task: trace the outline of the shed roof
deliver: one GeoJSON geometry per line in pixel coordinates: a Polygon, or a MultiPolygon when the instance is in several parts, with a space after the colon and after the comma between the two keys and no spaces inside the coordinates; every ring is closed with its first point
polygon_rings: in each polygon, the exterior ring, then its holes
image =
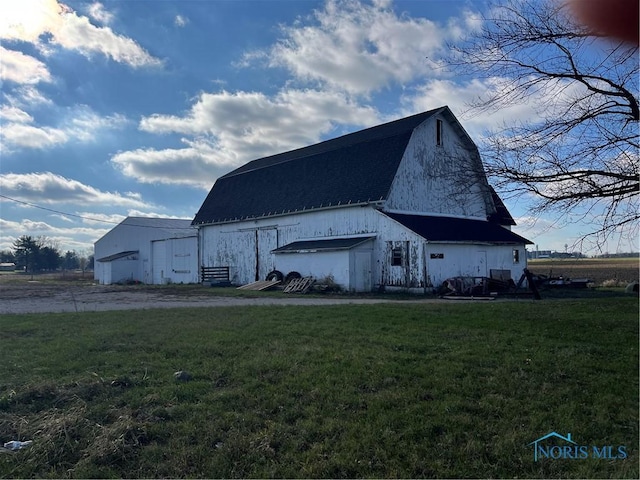
{"type": "Polygon", "coordinates": [[[255,160],[244,165],[218,179],[209,193],[193,221],[194,225],[247,219],[340,205],[357,204],[380,201],[386,198],[413,130],[431,116],[444,113],[455,119],[447,107],[443,107],[363,130],[299,149],[255,160]]]}
{"type": "Polygon", "coordinates": [[[101,259],[96,259],[96,261],[105,263],[113,261],[130,256],[136,254],[140,253],[139,252],[138,250],[132,250],[130,251],[124,251],[100,258],[101,259]]]}
{"type": "Polygon", "coordinates": [[[494,222],[450,217],[442,217],[402,214],[386,212],[381,212],[385,215],[396,221],[431,242],[481,243],[502,244],[532,244],[532,242],[518,235],[494,222]]]}
{"type": "Polygon", "coordinates": [[[307,252],[312,251],[348,250],[375,238],[375,236],[361,237],[342,237],[329,239],[311,240],[297,241],[280,247],[272,251],[272,253],[295,253],[303,251],[307,252]]]}

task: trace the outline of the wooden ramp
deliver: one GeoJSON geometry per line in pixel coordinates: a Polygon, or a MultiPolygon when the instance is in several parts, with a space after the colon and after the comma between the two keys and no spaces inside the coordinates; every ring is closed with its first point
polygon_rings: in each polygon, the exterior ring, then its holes
{"type": "Polygon", "coordinates": [[[236,289],[255,291],[259,291],[266,290],[282,282],[279,280],[264,280],[262,281],[258,281],[241,286],[236,289]]]}
{"type": "Polygon", "coordinates": [[[313,277],[305,277],[301,278],[297,278],[290,281],[284,288],[283,293],[304,293],[309,290],[312,285],[314,281],[313,277]]]}

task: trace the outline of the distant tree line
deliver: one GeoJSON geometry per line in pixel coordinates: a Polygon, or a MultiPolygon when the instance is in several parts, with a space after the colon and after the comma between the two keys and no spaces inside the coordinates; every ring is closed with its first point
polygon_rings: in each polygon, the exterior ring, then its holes
{"type": "Polygon", "coordinates": [[[640,253],[638,252],[626,252],[624,253],[605,253],[593,256],[595,257],[593,258],[628,258],[639,257],[640,253]]]}
{"type": "Polygon", "coordinates": [[[62,270],[85,270],[93,268],[93,255],[83,255],[73,251],[62,252],[53,241],[44,236],[34,237],[28,235],[24,235],[13,241],[13,249],[0,251],[0,263],[16,263],[16,269],[32,273],[62,270]]]}
{"type": "Polygon", "coordinates": [[[588,257],[581,252],[562,252],[546,250],[542,250],[538,251],[527,251],[527,259],[544,259],[551,258],[555,259],[564,258],[586,258],[588,257]]]}

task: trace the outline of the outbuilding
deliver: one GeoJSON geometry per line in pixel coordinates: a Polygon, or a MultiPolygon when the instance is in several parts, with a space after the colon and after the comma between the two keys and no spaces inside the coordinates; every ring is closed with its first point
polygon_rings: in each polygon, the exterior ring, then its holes
{"type": "Polygon", "coordinates": [[[163,284],[172,283],[195,283],[199,281],[198,267],[197,230],[191,226],[191,220],[185,219],[153,218],[147,217],[128,217],[94,243],[95,257],[94,277],[100,284],[129,283],[163,284]]]}
{"type": "Polygon", "coordinates": [[[228,267],[232,283],[243,284],[273,276],[302,275],[337,283],[347,290],[359,292],[384,289],[428,291],[451,277],[495,277],[518,280],[526,266],[525,245],[532,242],[510,231],[515,222],[496,193],[488,183],[477,147],[447,106],[305,147],[252,161],[221,177],[216,181],[191,224],[198,228],[201,267],[228,267]]]}

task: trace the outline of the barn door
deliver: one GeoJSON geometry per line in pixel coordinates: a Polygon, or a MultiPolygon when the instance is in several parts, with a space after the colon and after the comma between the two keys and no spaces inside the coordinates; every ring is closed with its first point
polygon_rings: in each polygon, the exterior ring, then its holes
{"type": "Polygon", "coordinates": [[[476,251],[475,262],[476,271],[474,272],[474,276],[487,277],[487,251],[476,251]]]}
{"type": "Polygon", "coordinates": [[[361,251],[355,250],[355,275],[354,284],[356,292],[370,292],[372,289],[372,255],[371,251],[361,251]]]}
{"type": "Polygon", "coordinates": [[[156,285],[165,283],[166,267],[166,244],[164,240],[152,241],[152,283],[156,285]]]}
{"type": "Polygon", "coordinates": [[[256,261],[255,280],[264,280],[268,274],[273,270],[275,265],[274,256],[271,251],[277,248],[277,228],[266,229],[256,230],[256,261]]]}

